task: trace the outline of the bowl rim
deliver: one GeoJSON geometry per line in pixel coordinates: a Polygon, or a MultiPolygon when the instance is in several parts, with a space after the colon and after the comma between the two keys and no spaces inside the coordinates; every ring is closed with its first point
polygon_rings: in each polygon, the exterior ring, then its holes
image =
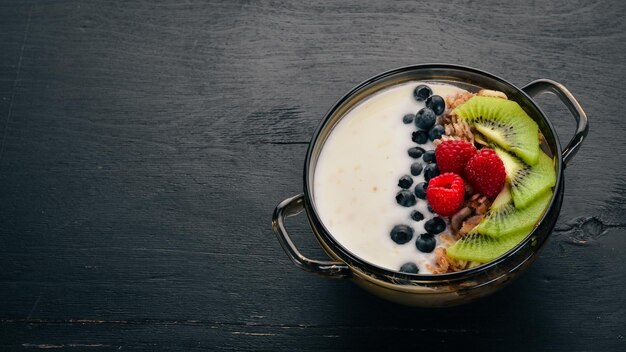
{"type": "MultiPolygon", "coordinates": [[[[515,85],[494,74],[468,66],[444,63],[428,63],[404,66],[389,70],[371,77],[355,86],[334,103],[318,124],[309,143],[304,164],[304,204],[308,219],[317,236],[318,240],[326,242],[321,245],[330,247],[335,254],[352,269],[355,267],[366,273],[382,277],[419,282],[436,282],[460,279],[487,271],[496,267],[511,258],[528,243],[542,226],[554,206],[558,206],[557,215],[560,211],[559,192],[563,192],[562,185],[563,181],[562,150],[558,136],[551,122],[543,111],[527,93],[515,85]],[[313,153],[322,131],[324,130],[336,111],[348,100],[363,89],[387,78],[417,70],[439,70],[462,71],[472,74],[479,75],[506,85],[518,93],[534,108],[538,111],[540,116],[549,128],[555,143],[554,155],[556,159],[556,182],[551,200],[544,213],[533,229],[523,240],[510,250],[493,260],[475,267],[457,272],[438,274],[410,274],[391,270],[367,261],[352,253],[334,238],[329,230],[325,227],[316,210],[312,195],[313,190],[311,173],[309,169],[313,158],[313,153]]],[[[540,248],[544,244],[538,244],[540,248]]],[[[546,239],[550,234],[545,235],[546,239]]]]}

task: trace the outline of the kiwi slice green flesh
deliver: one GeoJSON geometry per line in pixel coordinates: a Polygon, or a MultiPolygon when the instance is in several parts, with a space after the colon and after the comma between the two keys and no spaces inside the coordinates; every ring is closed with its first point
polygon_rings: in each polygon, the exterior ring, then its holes
{"type": "Polygon", "coordinates": [[[527,208],[523,210],[518,210],[513,207],[511,202],[512,198],[506,186],[494,201],[491,208],[489,216],[471,232],[451,246],[447,248],[447,255],[454,259],[472,261],[481,263],[485,263],[495,259],[512,249],[528,235],[534,227],[552,198],[552,192],[548,191],[527,208]],[[509,226],[506,231],[495,236],[490,235],[483,233],[486,226],[487,231],[503,229],[502,225],[509,226]],[[519,220],[532,216],[533,222],[529,224],[525,221],[523,225],[519,220]],[[494,221],[499,222],[498,226],[490,225],[484,226],[480,228],[482,224],[487,224],[494,221]],[[508,216],[510,220],[501,220],[508,216]],[[532,215],[529,209],[533,209],[532,215]],[[496,217],[495,213],[499,213],[496,217]]]}
{"type": "Polygon", "coordinates": [[[525,230],[520,230],[510,235],[500,238],[496,238],[473,232],[467,235],[446,250],[447,255],[454,259],[485,263],[494,260],[514,247],[524,239],[528,235],[529,231],[525,230]]]}
{"type": "Polygon", "coordinates": [[[552,159],[544,153],[540,151],[537,163],[532,167],[527,165],[520,160],[499,148],[494,148],[497,154],[503,162],[507,176],[506,176],[511,186],[512,199],[516,208],[525,208],[539,196],[555,185],[556,181],[556,175],[552,159]]]}
{"type": "Polygon", "coordinates": [[[552,191],[546,191],[539,195],[534,201],[524,208],[516,208],[510,195],[504,194],[509,192],[506,186],[495,200],[485,218],[476,227],[473,231],[489,236],[497,238],[504,237],[517,233],[519,231],[529,231],[536,225],[549,203],[552,197],[552,191]],[[498,199],[505,196],[508,199],[498,199]]]}
{"type": "Polygon", "coordinates": [[[455,114],[472,125],[478,131],[487,138],[506,150],[512,152],[529,165],[534,165],[539,158],[538,125],[516,102],[499,98],[483,96],[475,96],[454,110],[455,114]]]}

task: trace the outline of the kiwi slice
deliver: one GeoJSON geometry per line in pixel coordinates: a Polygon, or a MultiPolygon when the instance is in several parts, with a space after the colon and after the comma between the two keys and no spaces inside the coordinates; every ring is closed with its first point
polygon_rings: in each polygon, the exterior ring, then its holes
{"type": "Polygon", "coordinates": [[[537,199],[524,208],[516,208],[513,201],[508,187],[505,187],[494,201],[487,215],[483,221],[477,225],[474,231],[492,237],[503,237],[524,230],[528,231],[535,226],[552,198],[552,191],[545,192],[537,197],[537,199]]]}
{"type": "Polygon", "coordinates": [[[514,233],[500,238],[496,238],[473,232],[467,235],[446,250],[447,255],[453,259],[471,261],[485,263],[494,260],[514,247],[524,239],[528,235],[529,231],[525,230],[519,230],[514,233]]]}
{"type": "Polygon", "coordinates": [[[455,109],[454,113],[466,121],[487,138],[506,150],[512,152],[529,165],[534,165],[539,158],[538,125],[516,102],[495,97],[481,96],[475,96],[455,109]]]}
{"type": "Polygon", "coordinates": [[[525,209],[519,210],[512,205],[512,198],[507,186],[492,203],[489,215],[472,231],[447,249],[447,255],[454,259],[485,263],[495,259],[510,250],[523,240],[532,230],[548,205],[552,197],[551,191],[545,193],[525,209]]]}
{"type": "Polygon", "coordinates": [[[525,208],[538,197],[556,184],[556,174],[554,168],[552,159],[544,153],[540,151],[537,163],[532,167],[527,165],[520,160],[499,148],[495,148],[496,153],[503,162],[505,167],[507,180],[511,186],[512,199],[516,208],[525,208]]]}

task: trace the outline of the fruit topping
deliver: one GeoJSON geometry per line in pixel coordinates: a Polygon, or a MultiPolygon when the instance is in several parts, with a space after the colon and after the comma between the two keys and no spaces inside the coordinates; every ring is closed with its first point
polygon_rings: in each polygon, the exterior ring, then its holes
{"type": "Polygon", "coordinates": [[[396,195],[396,200],[399,205],[406,207],[410,207],[416,204],[416,199],[414,195],[410,191],[406,190],[400,190],[396,195]]]}
{"type": "Polygon", "coordinates": [[[419,128],[424,130],[428,130],[435,124],[436,118],[434,111],[428,108],[422,108],[416,113],[415,118],[415,125],[419,128]]]}
{"type": "Polygon", "coordinates": [[[395,225],[392,229],[390,234],[391,238],[395,243],[400,244],[404,244],[410,241],[413,237],[414,231],[412,227],[405,225],[395,225]]]}
{"type": "Polygon", "coordinates": [[[553,165],[552,159],[541,151],[537,163],[532,167],[527,165],[520,160],[499,148],[494,149],[503,162],[506,171],[507,179],[511,186],[512,197],[516,208],[523,208],[554,186],[556,182],[556,174],[553,165]]]}
{"type": "Polygon", "coordinates": [[[454,260],[460,260],[471,261],[481,263],[485,263],[497,258],[516,246],[524,238],[528,235],[528,231],[518,231],[514,234],[502,237],[491,237],[476,233],[471,233],[465,236],[453,245],[447,248],[447,255],[454,260]]]}
{"type": "Polygon", "coordinates": [[[436,163],[432,163],[427,165],[424,167],[424,177],[427,182],[434,177],[438,176],[440,173],[438,167],[436,163]]]}
{"type": "Polygon", "coordinates": [[[430,205],[437,214],[444,216],[450,216],[454,214],[460,209],[463,204],[465,193],[464,181],[459,175],[452,173],[445,173],[430,180],[426,192],[427,199],[430,205]]]}
{"type": "Polygon", "coordinates": [[[423,169],[423,166],[418,162],[414,162],[410,167],[410,171],[413,176],[419,176],[423,169]]]}
{"type": "Polygon", "coordinates": [[[422,157],[424,162],[429,163],[435,162],[436,158],[435,157],[435,151],[433,150],[429,150],[425,152],[422,157]]]}
{"type": "Polygon", "coordinates": [[[404,175],[399,179],[398,186],[404,189],[408,189],[413,184],[413,180],[411,176],[409,175],[404,175]]]}
{"type": "Polygon", "coordinates": [[[417,249],[422,252],[425,253],[429,253],[433,251],[435,249],[436,245],[436,241],[432,234],[424,233],[419,236],[416,240],[415,244],[417,249]]]}
{"type": "Polygon", "coordinates": [[[444,112],[445,108],[445,102],[444,100],[441,96],[437,95],[432,95],[426,99],[425,103],[426,107],[434,111],[434,112],[437,116],[442,114],[444,112]]]}
{"type": "MultiPolygon", "coordinates": [[[[416,129],[411,136],[412,141],[420,145],[407,149],[411,158],[410,173],[401,177],[397,183],[401,190],[395,195],[398,205],[409,208],[417,204],[418,199],[425,199],[428,210],[437,216],[424,221],[430,215],[410,208],[410,220],[423,223],[424,232],[415,238],[415,247],[422,253],[435,252],[436,262],[433,269],[427,265],[428,272],[439,273],[459,271],[497,258],[517,245],[529,234],[540,219],[552,198],[551,188],[557,183],[553,159],[541,152],[538,125],[518,103],[509,100],[503,92],[483,89],[476,93],[466,92],[444,98],[434,94],[428,85],[418,85],[413,92],[414,99],[426,105],[415,114],[403,115],[403,124],[414,124],[416,129]],[[414,185],[413,177],[422,175],[425,180],[414,185]],[[436,146],[435,150],[425,150],[429,140],[436,146]]],[[[402,224],[393,227],[390,234],[396,244],[405,244],[414,239],[414,230],[411,226],[402,224]]],[[[416,262],[409,261],[400,266],[399,271],[405,273],[419,273],[416,262]]]]}
{"type": "Polygon", "coordinates": [[[420,102],[425,100],[430,96],[432,95],[432,91],[430,87],[426,85],[420,84],[414,90],[413,95],[416,100],[420,102]]]}
{"type": "Polygon", "coordinates": [[[505,187],[494,201],[484,220],[478,224],[474,231],[486,235],[494,237],[506,236],[521,230],[523,230],[527,233],[532,229],[539,220],[551,199],[552,192],[545,192],[533,202],[525,208],[520,209],[515,207],[508,187],[505,187]]]}
{"type": "Polygon", "coordinates": [[[462,140],[449,140],[443,142],[437,146],[435,151],[436,155],[436,159],[440,172],[444,173],[448,172],[452,172],[459,175],[463,175],[464,168],[471,157],[475,155],[477,151],[473,144],[462,140]]]}
{"type": "Polygon", "coordinates": [[[426,182],[423,182],[419,183],[415,186],[414,193],[416,197],[422,199],[426,199],[426,190],[428,185],[426,182]]]}
{"type": "Polygon", "coordinates": [[[493,203],[487,218],[472,231],[447,249],[447,255],[454,259],[474,261],[484,263],[497,258],[513,248],[525,238],[539,220],[552,198],[552,191],[546,192],[527,207],[521,210],[515,208],[512,204],[510,195],[506,187],[493,203]]]}
{"type": "Polygon", "coordinates": [[[427,131],[419,130],[418,131],[414,131],[412,134],[412,141],[418,144],[423,144],[427,142],[428,140],[428,133],[427,131]]]}
{"type": "Polygon", "coordinates": [[[506,177],[506,172],[502,161],[498,156],[493,149],[483,148],[474,155],[465,165],[464,172],[465,179],[469,182],[475,191],[491,199],[495,198],[500,192],[504,185],[506,177]]]}
{"type": "Polygon", "coordinates": [[[399,271],[405,273],[413,274],[417,274],[419,272],[418,268],[416,264],[411,262],[407,262],[409,263],[406,263],[401,266],[399,271]]]}
{"type": "Polygon", "coordinates": [[[416,210],[413,210],[410,216],[411,216],[411,219],[415,220],[413,221],[418,221],[418,222],[424,219],[424,215],[420,212],[416,210]]]}
{"type": "Polygon", "coordinates": [[[482,96],[475,96],[452,112],[469,123],[479,132],[487,138],[506,150],[512,152],[529,165],[533,165],[537,162],[539,155],[538,135],[539,131],[537,123],[514,101],[494,97],[482,96]]]}
{"type": "Polygon", "coordinates": [[[446,229],[446,224],[444,220],[440,217],[437,216],[425,222],[424,227],[425,230],[430,234],[434,235],[438,234],[442,232],[446,229]]]}
{"type": "Polygon", "coordinates": [[[434,141],[441,138],[444,134],[445,132],[445,128],[441,125],[436,125],[428,131],[429,140],[434,141]]]}
{"type": "Polygon", "coordinates": [[[409,149],[408,150],[408,155],[411,157],[416,159],[417,158],[421,157],[425,151],[423,148],[419,147],[413,147],[409,149]]]}

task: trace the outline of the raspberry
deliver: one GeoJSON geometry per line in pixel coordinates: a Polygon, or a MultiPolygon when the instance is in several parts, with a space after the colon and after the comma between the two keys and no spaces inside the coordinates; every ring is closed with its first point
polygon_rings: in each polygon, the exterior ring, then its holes
{"type": "Polygon", "coordinates": [[[505,183],[506,173],[503,162],[497,155],[494,150],[487,148],[483,148],[467,162],[464,170],[466,179],[473,187],[475,191],[493,200],[501,191],[505,183]]]}
{"type": "Polygon", "coordinates": [[[432,208],[435,212],[442,216],[450,216],[456,213],[461,207],[463,205],[465,192],[464,183],[463,179],[459,175],[452,173],[445,173],[430,180],[426,192],[426,197],[432,208]]]}
{"type": "Polygon", "coordinates": [[[469,159],[477,153],[476,149],[472,143],[466,141],[456,140],[447,140],[438,145],[435,151],[436,159],[440,173],[452,172],[462,176],[464,168],[469,159]]]}

